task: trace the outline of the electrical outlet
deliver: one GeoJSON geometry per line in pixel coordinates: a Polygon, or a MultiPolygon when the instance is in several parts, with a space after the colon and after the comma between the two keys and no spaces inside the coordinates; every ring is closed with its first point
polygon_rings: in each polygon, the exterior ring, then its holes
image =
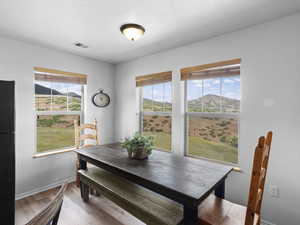
{"type": "Polygon", "coordinates": [[[269,193],[271,197],[275,198],[279,198],[279,188],[275,185],[270,185],[269,189],[269,193]]]}

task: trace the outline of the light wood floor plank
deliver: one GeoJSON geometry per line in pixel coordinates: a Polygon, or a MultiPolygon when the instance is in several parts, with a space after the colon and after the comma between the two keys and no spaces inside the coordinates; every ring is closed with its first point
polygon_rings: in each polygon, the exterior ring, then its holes
{"type": "MultiPolygon", "coordinates": [[[[62,209],[60,216],[59,225],[143,225],[143,223],[113,203],[103,197],[99,197],[91,196],[89,203],[84,203],[81,198],[80,193],[80,189],[75,186],[75,184],[70,184],[65,194],[64,201],[62,209]]],[[[23,199],[16,201],[16,225],[24,225],[28,221],[41,209],[53,198],[55,194],[58,190],[58,187],[23,199]]]]}

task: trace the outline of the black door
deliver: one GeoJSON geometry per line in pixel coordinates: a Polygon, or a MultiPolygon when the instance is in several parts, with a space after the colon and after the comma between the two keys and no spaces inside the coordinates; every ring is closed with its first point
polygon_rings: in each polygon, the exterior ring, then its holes
{"type": "Polygon", "coordinates": [[[0,133],[6,133],[13,132],[14,130],[14,121],[15,123],[14,116],[14,103],[15,105],[14,98],[14,82],[12,81],[0,81],[0,133]]]}
{"type": "Polygon", "coordinates": [[[1,205],[0,218],[0,224],[10,225],[14,225],[15,203],[15,139],[14,128],[15,124],[14,105],[14,82],[10,81],[0,81],[0,161],[0,201],[1,205]]]}
{"type": "Polygon", "coordinates": [[[15,203],[15,166],[14,143],[14,134],[0,134],[0,157],[1,161],[0,166],[0,201],[1,205],[0,220],[0,224],[2,225],[2,222],[5,221],[7,225],[14,225],[15,203]]]}

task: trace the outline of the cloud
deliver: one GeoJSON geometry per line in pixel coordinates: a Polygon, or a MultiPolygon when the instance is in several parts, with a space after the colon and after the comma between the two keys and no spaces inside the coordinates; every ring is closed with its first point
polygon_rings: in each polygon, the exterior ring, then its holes
{"type": "Polygon", "coordinates": [[[236,81],[232,79],[227,79],[229,78],[225,79],[224,78],[224,83],[234,83],[236,81]]]}
{"type": "Polygon", "coordinates": [[[197,87],[202,87],[202,80],[192,80],[191,82],[197,87]]]}
{"type": "Polygon", "coordinates": [[[222,82],[229,84],[235,83],[234,82],[234,80],[230,79],[226,79],[222,82]]]}
{"type": "Polygon", "coordinates": [[[220,84],[220,80],[219,79],[215,79],[210,82],[213,84],[220,84]]]}
{"type": "Polygon", "coordinates": [[[163,92],[159,90],[155,90],[154,88],[153,93],[153,100],[161,101],[163,97],[163,92]]]}
{"type": "Polygon", "coordinates": [[[224,83],[233,83],[240,82],[240,78],[225,78],[224,81],[224,83]]]}
{"type": "Polygon", "coordinates": [[[218,87],[211,87],[210,86],[209,91],[220,91],[220,88],[218,87]]]}
{"type": "Polygon", "coordinates": [[[240,99],[240,97],[239,93],[235,92],[228,92],[224,93],[225,97],[236,99],[240,99]]]}
{"type": "Polygon", "coordinates": [[[202,88],[203,85],[205,89],[206,88],[210,88],[211,90],[215,90],[219,89],[220,80],[218,79],[215,79],[211,80],[204,80],[204,83],[203,80],[194,80],[190,81],[194,84],[194,86],[202,88]]]}

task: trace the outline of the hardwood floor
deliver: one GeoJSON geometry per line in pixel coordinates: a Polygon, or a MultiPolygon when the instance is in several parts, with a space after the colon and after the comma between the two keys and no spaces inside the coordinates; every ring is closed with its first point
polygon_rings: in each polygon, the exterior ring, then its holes
{"type": "MultiPolygon", "coordinates": [[[[67,190],[65,194],[63,206],[61,212],[59,221],[58,225],[129,225],[143,225],[143,223],[138,220],[125,211],[123,210],[113,203],[101,196],[99,197],[91,196],[89,203],[84,203],[81,198],[80,193],[80,189],[76,187],[77,186],[73,183],[69,185],[67,190]]],[[[48,191],[37,194],[20,200],[16,201],[16,225],[24,225],[28,221],[53,198],[55,194],[58,190],[58,188],[55,188],[48,191]]]]}

